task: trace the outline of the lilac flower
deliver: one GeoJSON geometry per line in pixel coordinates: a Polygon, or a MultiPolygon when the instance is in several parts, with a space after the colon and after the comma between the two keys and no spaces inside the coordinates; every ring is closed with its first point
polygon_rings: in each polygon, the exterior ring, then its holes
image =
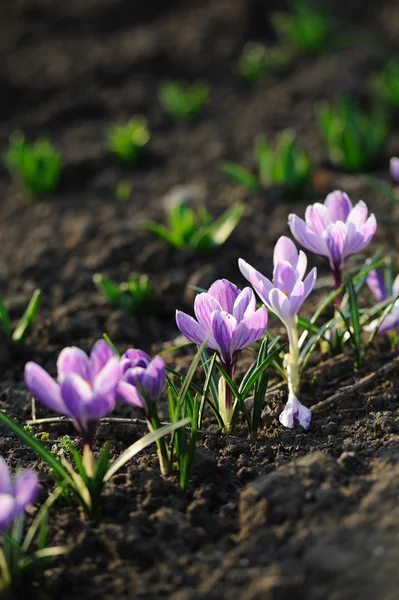
{"type": "Polygon", "coordinates": [[[222,363],[229,369],[233,367],[241,350],[249,346],[262,337],[266,329],[268,317],[265,307],[256,310],[256,299],[252,290],[248,287],[241,291],[236,286],[226,279],[215,281],[206,293],[201,293],[196,296],[194,304],[194,310],[197,320],[181,311],[176,311],[176,318],[177,326],[184,336],[195,344],[200,345],[207,339],[207,347],[217,352],[222,363]]]}
{"type": "Polygon", "coordinates": [[[336,290],[340,287],[345,259],[351,255],[363,250],[369,243],[375,233],[377,225],[374,214],[368,215],[367,205],[360,200],[354,207],[346,193],[339,191],[335,191],[327,195],[324,204],[316,203],[307,207],[305,214],[305,221],[294,214],[289,215],[288,223],[292,234],[299,243],[307,249],[328,258],[335,280],[336,290]]]}
{"type": "Polygon", "coordinates": [[[243,275],[252,285],[264,304],[277,315],[288,329],[295,320],[301,306],[312,290],[316,282],[317,274],[316,268],[312,269],[303,281],[307,266],[307,258],[303,251],[298,252],[294,243],[288,238],[282,235],[276,244],[274,251],[274,260],[273,283],[241,258],[239,260],[239,267],[243,275]]]}
{"type": "Polygon", "coordinates": [[[121,358],[122,377],[117,388],[117,394],[119,398],[128,404],[140,408],[148,415],[149,409],[147,405],[147,400],[153,402],[158,399],[165,384],[166,374],[165,363],[159,355],[152,359],[144,352],[140,350],[130,349],[121,358]],[[142,396],[145,392],[145,398],[142,396]]]}
{"type": "Polygon", "coordinates": [[[399,182],[399,158],[393,156],[390,160],[390,172],[392,177],[398,182],[399,182]]]}
{"type": "Polygon", "coordinates": [[[82,434],[85,444],[92,445],[94,431],[99,420],[114,410],[116,389],[121,373],[120,365],[111,348],[103,339],[95,344],[89,357],[80,349],[76,347],[67,347],[60,353],[57,363],[58,377],[56,382],[42,367],[33,362],[28,362],[25,367],[25,381],[30,392],[49,408],[58,413],[71,418],[77,430],[82,434]]]}
{"type": "Polygon", "coordinates": [[[27,506],[33,504],[36,499],[39,483],[37,475],[33,470],[23,470],[18,473],[12,482],[10,471],[4,459],[0,456],[0,535],[4,532],[13,521],[23,513],[27,506]]]}
{"type": "Polygon", "coordinates": [[[279,416],[279,420],[282,425],[288,428],[293,428],[297,421],[304,429],[308,429],[310,426],[312,415],[310,409],[301,404],[294,392],[291,390],[289,393],[289,397],[284,409],[279,416]]]}
{"type": "MultiPolygon", "coordinates": [[[[368,275],[366,281],[376,301],[381,302],[385,300],[390,296],[399,297],[399,274],[395,279],[393,283],[391,293],[389,294],[386,288],[382,273],[378,270],[373,270],[368,275]]],[[[390,312],[383,320],[378,329],[378,332],[381,333],[392,330],[399,330],[399,299],[397,299],[394,304],[390,312]]],[[[375,330],[379,323],[380,319],[375,319],[364,328],[370,332],[375,330]]]]}

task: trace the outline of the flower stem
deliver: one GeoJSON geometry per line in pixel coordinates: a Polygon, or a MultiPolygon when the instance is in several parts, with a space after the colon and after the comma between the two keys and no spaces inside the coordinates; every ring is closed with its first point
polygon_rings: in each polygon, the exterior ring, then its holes
{"type": "MultiPolygon", "coordinates": [[[[337,270],[333,270],[334,284],[334,289],[337,290],[341,287],[342,281],[342,270],[340,269],[335,269],[337,270]]],[[[340,294],[336,297],[334,302],[336,306],[340,306],[342,301],[342,294],[340,294]]]]}
{"type": "MultiPolygon", "coordinates": [[[[223,421],[224,425],[223,431],[226,433],[231,433],[233,428],[231,421],[233,417],[233,395],[232,391],[225,378],[221,375],[219,379],[218,389],[219,403],[219,411],[223,421]]],[[[233,370],[232,365],[223,365],[227,374],[232,378],[233,370]]]]}
{"type": "Polygon", "coordinates": [[[11,585],[11,575],[4,550],[0,546],[0,576],[1,574],[0,583],[0,592],[4,593],[11,585]]]}
{"type": "Polygon", "coordinates": [[[95,460],[92,447],[90,443],[85,443],[83,449],[83,457],[82,461],[87,475],[90,479],[94,479],[95,473],[95,460]]]}
{"type": "Polygon", "coordinates": [[[299,345],[297,325],[295,320],[290,327],[287,327],[287,332],[289,340],[289,349],[287,369],[289,366],[289,373],[293,391],[295,394],[299,392],[300,385],[299,366],[299,345]]]}
{"type": "MultiPolygon", "coordinates": [[[[161,472],[162,476],[168,476],[171,472],[170,456],[166,444],[165,440],[166,439],[162,438],[156,441],[158,458],[161,472]]],[[[162,426],[155,408],[152,404],[149,408],[149,414],[147,420],[148,428],[150,432],[157,430],[162,426]]]]}

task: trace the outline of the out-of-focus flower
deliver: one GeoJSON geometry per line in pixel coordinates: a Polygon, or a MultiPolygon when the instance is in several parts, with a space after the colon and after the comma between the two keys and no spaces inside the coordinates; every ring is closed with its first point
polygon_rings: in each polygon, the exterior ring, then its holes
{"type": "Polygon", "coordinates": [[[10,471],[4,459],[0,456],[0,535],[4,532],[12,522],[24,512],[27,506],[35,502],[37,494],[39,482],[37,474],[32,470],[21,470],[15,477],[13,482],[10,471]]]}
{"type": "Polygon", "coordinates": [[[215,282],[209,289],[207,293],[201,293],[196,296],[194,304],[194,310],[197,320],[181,311],[176,311],[176,321],[179,329],[187,339],[200,346],[207,339],[207,347],[217,352],[222,363],[229,369],[233,367],[241,350],[249,346],[262,337],[265,332],[268,318],[266,308],[256,309],[256,299],[252,290],[248,287],[241,291],[226,278],[215,282]]]}
{"type": "Polygon", "coordinates": [[[328,259],[335,278],[336,290],[341,284],[342,271],[346,258],[362,250],[368,245],[376,230],[377,224],[374,214],[368,215],[368,210],[366,204],[360,200],[354,207],[347,194],[340,191],[335,191],[327,195],[324,204],[316,203],[307,207],[304,220],[294,214],[289,215],[288,223],[292,234],[299,243],[307,249],[328,259]]]}
{"type": "Polygon", "coordinates": [[[49,408],[72,419],[77,430],[81,433],[85,443],[91,446],[95,429],[99,420],[113,411],[115,405],[116,389],[121,373],[121,367],[111,348],[104,340],[100,340],[94,346],[89,357],[80,349],[76,347],[67,347],[60,353],[57,363],[58,376],[56,381],[41,367],[33,362],[28,362],[25,367],[25,382],[31,393],[49,408]]]}
{"type": "Polygon", "coordinates": [[[390,158],[390,172],[394,180],[395,179],[398,183],[399,181],[399,158],[395,157],[390,158]]]}
{"type": "Polygon", "coordinates": [[[270,310],[274,311],[284,324],[288,327],[295,322],[296,317],[303,303],[314,287],[317,276],[317,269],[313,268],[303,282],[307,266],[307,257],[303,251],[298,252],[294,243],[288,238],[282,235],[276,244],[274,251],[274,261],[273,282],[256,270],[243,259],[239,258],[239,268],[246,279],[250,282],[261,299],[270,310]]]}
{"type": "MultiPolygon", "coordinates": [[[[366,282],[377,302],[381,302],[385,300],[390,296],[397,297],[399,296],[399,274],[395,279],[392,285],[392,290],[388,293],[382,274],[379,270],[373,270],[368,274],[366,282]]],[[[378,332],[381,333],[392,330],[399,330],[399,297],[395,302],[390,312],[383,320],[378,329],[378,332]]],[[[380,319],[375,319],[364,328],[369,331],[374,331],[379,323],[380,319]]]]}
{"type": "Polygon", "coordinates": [[[130,349],[121,357],[122,376],[117,389],[117,395],[126,403],[139,408],[148,413],[147,401],[155,402],[158,399],[165,384],[166,376],[166,372],[165,363],[159,355],[152,359],[143,351],[134,349],[130,349]]]}

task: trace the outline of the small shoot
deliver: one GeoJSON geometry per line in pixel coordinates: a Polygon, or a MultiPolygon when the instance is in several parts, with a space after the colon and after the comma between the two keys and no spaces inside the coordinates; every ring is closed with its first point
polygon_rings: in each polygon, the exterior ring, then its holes
{"type": "Polygon", "coordinates": [[[248,42],[244,47],[237,61],[236,69],[241,79],[251,86],[257,86],[267,76],[271,74],[284,72],[287,68],[291,61],[291,52],[284,48],[278,47],[268,47],[263,44],[256,42],[248,42]]]}
{"type": "Polygon", "coordinates": [[[391,59],[386,66],[385,70],[374,76],[371,82],[372,87],[377,94],[381,98],[393,107],[399,110],[399,59],[391,59]]]}
{"type": "Polygon", "coordinates": [[[225,162],[222,166],[222,171],[245,188],[251,191],[272,186],[284,186],[290,194],[300,195],[309,182],[311,171],[310,161],[307,155],[299,146],[294,132],[285,129],[278,137],[274,148],[265,140],[258,143],[256,150],[256,157],[258,168],[258,176],[234,162],[225,162]]]}
{"type": "Polygon", "coordinates": [[[0,297],[0,326],[7,337],[11,338],[16,343],[22,343],[27,334],[27,333],[35,318],[40,306],[41,290],[35,290],[29,303],[24,313],[13,332],[12,328],[10,315],[2,299],[0,297]]]}
{"type": "Polygon", "coordinates": [[[209,100],[210,90],[209,86],[203,82],[185,83],[169,80],[161,83],[159,89],[159,99],[163,109],[175,119],[183,121],[190,121],[197,117],[204,109],[209,100]]]}
{"type": "Polygon", "coordinates": [[[371,114],[363,113],[349,98],[343,98],[334,106],[324,104],[319,107],[318,113],[320,129],[326,145],[330,161],[335,167],[344,169],[349,172],[358,172],[374,166],[384,150],[389,134],[389,125],[387,113],[382,108],[374,108],[371,114]]]}
{"type": "Polygon", "coordinates": [[[102,274],[98,273],[93,276],[93,281],[97,289],[110,304],[114,308],[119,309],[129,314],[136,315],[145,313],[150,308],[153,298],[153,290],[147,275],[143,274],[131,274],[126,282],[118,284],[111,280],[106,278],[102,274]]]}
{"type": "Polygon", "coordinates": [[[188,202],[180,201],[170,206],[167,213],[168,227],[152,221],[148,222],[146,226],[148,230],[174,248],[181,250],[187,250],[202,253],[208,253],[223,245],[232,233],[244,214],[244,205],[236,202],[219,217],[213,221],[212,217],[205,207],[201,206],[193,208],[188,202]]]}
{"type": "Polygon", "coordinates": [[[5,162],[12,176],[25,190],[30,196],[37,197],[51,193],[55,191],[58,185],[62,168],[62,162],[61,155],[48,139],[41,138],[37,140],[32,144],[27,141],[21,132],[16,132],[10,136],[9,142],[9,146],[5,154],[5,162]]]}
{"type": "Polygon", "coordinates": [[[144,148],[148,143],[150,139],[150,134],[147,119],[140,115],[136,115],[129,120],[125,125],[111,125],[108,130],[107,136],[108,148],[110,152],[116,156],[123,162],[131,164],[136,164],[142,156],[144,148]]]}
{"type": "Polygon", "coordinates": [[[313,8],[311,2],[304,0],[297,0],[293,3],[291,12],[277,12],[272,17],[272,23],[278,36],[282,42],[288,45],[299,52],[313,54],[317,54],[325,50],[328,39],[332,29],[332,22],[330,17],[313,8]]]}

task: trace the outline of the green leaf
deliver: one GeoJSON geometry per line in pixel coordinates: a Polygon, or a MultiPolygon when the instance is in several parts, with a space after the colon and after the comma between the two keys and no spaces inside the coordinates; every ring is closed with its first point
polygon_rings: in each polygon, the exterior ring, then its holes
{"type": "Polygon", "coordinates": [[[238,164],[231,161],[225,161],[221,167],[221,171],[229,177],[240,184],[247,189],[251,191],[258,190],[259,186],[256,176],[248,170],[238,164]]]}
{"type": "Polygon", "coordinates": [[[235,203],[229,208],[209,226],[209,233],[211,236],[215,245],[220,246],[227,240],[243,216],[246,207],[241,203],[235,203]]]}
{"type": "Polygon", "coordinates": [[[37,290],[35,290],[29,303],[12,336],[13,340],[18,343],[23,340],[27,332],[29,327],[32,323],[36,315],[40,305],[41,292],[38,288],[37,290]]]}
{"type": "Polygon", "coordinates": [[[0,300],[0,319],[3,331],[7,336],[11,336],[12,335],[11,324],[9,314],[6,308],[2,299],[1,297],[0,300]]]}
{"type": "Polygon", "coordinates": [[[116,303],[121,293],[119,286],[111,280],[107,279],[100,273],[96,273],[93,277],[93,281],[98,290],[110,303],[116,303]]]}

